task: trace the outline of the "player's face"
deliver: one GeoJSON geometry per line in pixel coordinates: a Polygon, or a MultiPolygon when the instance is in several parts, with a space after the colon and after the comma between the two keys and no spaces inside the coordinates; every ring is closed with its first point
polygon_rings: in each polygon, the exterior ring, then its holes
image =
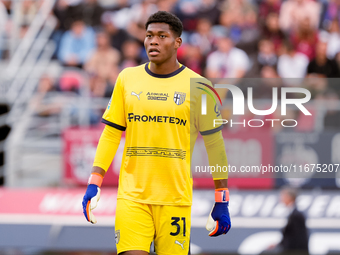
{"type": "Polygon", "coordinates": [[[161,64],[173,58],[177,58],[177,50],[181,44],[181,38],[177,37],[170,29],[169,25],[165,23],[151,23],[148,27],[146,33],[144,44],[148,57],[150,61],[157,64],[161,64]]]}

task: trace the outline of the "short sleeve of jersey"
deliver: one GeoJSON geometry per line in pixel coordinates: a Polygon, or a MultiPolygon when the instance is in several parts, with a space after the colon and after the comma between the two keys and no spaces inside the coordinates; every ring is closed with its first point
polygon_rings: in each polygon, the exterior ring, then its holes
{"type": "Polygon", "coordinates": [[[106,110],[104,113],[102,118],[102,122],[115,128],[119,130],[124,131],[126,130],[125,106],[124,90],[123,83],[122,74],[120,73],[116,81],[115,87],[108,105],[106,110]]]}
{"type": "Polygon", "coordinates": [[[195,109],[195,116],[196,114],[195,121],[196,121],[195,125],[201,135],[207,135],[212,134],[219,131],[223,128],[222,121],[219,121],[222,119],[221,114],[218,107],[219,100],[211,88],[212,88],[210,81],[203,82],[203,78],[199,80],[206,85],[199,84],[194,88],[197,93],[195,93],[196,98],[197,102],[195,109]],[[204,107],[206,112],[205,115],[202,111],[204,107]]]}

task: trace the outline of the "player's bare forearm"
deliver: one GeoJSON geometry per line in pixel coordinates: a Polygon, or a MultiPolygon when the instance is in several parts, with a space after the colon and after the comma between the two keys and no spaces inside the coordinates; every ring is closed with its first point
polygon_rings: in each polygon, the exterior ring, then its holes
{"type": "Polygon", "coordinates": [[[215,188],[215,189],[226,188],[228,187],[228,179],[220,179],[218,180],[214,180],[215,188]]]}
{"type": "Polygon", "coordinates": [[[92,173],[97,173],[101,175],[103,178],[105,176],[106,172],[105,170],[97,166],[93,166],[92,169],[92,173]]]}

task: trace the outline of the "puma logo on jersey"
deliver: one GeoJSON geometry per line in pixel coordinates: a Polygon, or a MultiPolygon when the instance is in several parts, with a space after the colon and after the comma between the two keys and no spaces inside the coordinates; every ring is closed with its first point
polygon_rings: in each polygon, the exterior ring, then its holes
{"type": "Polygon", "coordinates": [[[182,244],[181,242],[180,244],[180,242],[176,240],[175,243],[176,244],[180,245],[184,251],[184,245],[185,239],[182,244]]]}
{"type": "Polygon", "coordinates": [[[138,94],[132,91],[131,94],[132,95],[136,96],[138,99],[139,101],[140,99],[140,95],[142,92],[142,91],[138,94]]]}

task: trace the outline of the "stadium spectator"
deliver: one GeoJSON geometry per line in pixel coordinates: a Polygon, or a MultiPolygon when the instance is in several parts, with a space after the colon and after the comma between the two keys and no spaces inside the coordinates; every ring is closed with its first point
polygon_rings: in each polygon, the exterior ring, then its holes
{"type": "Polygon", "coordinates": [[[131,67],[136,66],[140,64],[142,64],[141,53],[142,49],[138,41],[134,40],[129,40],[125,42],[124,43],[122,47],[122,58],[120,64],[120,68],[121,70],[127,67],[131,67]]]}
{"type": "Polygon", "coordinates": [[[30,107],[33,107],[37,115],[41,117],[50,117],[54,116],[56,117],[62,112],[63,108],[70,100],[66,97],[60,94],[56,94],[57,90],[54,79],[47,74],[45,74],[40,78],[37,89],[37,93],[34,96],[30,101],[30,107]]]}
{"type": "Polygon", "coordinates": [[[134,4],[130,9],[130,20],[129,20],[126,28],[131,37],[133,37],[141,42],[144,42],[145,36],[145,29],[143,25],[144,25],[148,17],[152,14],[158,11],[157,6],[155,5],[153,0],[146,0],[139,3],[134,4]]]}
{"type": "Polygon", "coordinates": [[[43,116],[49,116],[54,115],[60,113],[62,107],[63,106],[55,102],[53,103],[49,102],[48,104],[45,100],[49,96],[49,92],[57,91],[56,90],[53,81],[48,75],[44,75],[40,78],[37,90],[38,93],[32,98],[31,102],[34,106],[38,106],[39,104],[39,108],[36,107],[37,110],[39,110],[38,115],[43,116]]]}
{"type": "Polygon", "coordinates": [[[333,59],[331,60],[327,58],[327,42],[319,41],[316,46],[316,56],[309,64],[307,69],[307,73],[310,75],[316,75],[320,77],[334,78],[339,77],[340,77],[340,73],[339,68],[336,61],[333,59]]]}
{"type": "Polygon", "coordinates": [[[265,0],[261,2],[259,6],[259,19],[261,23],[262,24],[264,24],[266,22],[268,15],[274,13],[278,15],[280,12],[281,4],[281,0],[265,0]]]}
{"type": "Polygon", "coordinates": [[[241,29],[241,33],[238,41],[236,45],[239,48],[243,50],[250,56],[256,54],[257,49],[257,45],[260,39],[260,34],[261,32],[258,23],[257,17],[257,13],[253,10],[252,9],[248,11],[247,11],[242,18],[241,29]]]}
{"type": "Polygon", "coordinates": [[[304,54],[311,60],[315,57],[315,45],[318,40],[318,37],[317,30],[310,26],[310,22],[309,18],[306,17],[305,19],[301,20],[296,31],[293,32],[291,36],[291,41],[297,52],[300,52],[304,54]]]}
{"type": "MultiPolygon", "coordinates": [[[[277,88],[278,92],[278,96],[280,99],[280,87],[282,86],[282,82],[273,66],[263,66],[260,71],[260,77],[264,79],[257,79],[255,83],[257,83],[257,85],[253,92],[253,98],[259,99],[260,98],[264,99],[267,98],[273,98],[273,88],[277,88]]],[[[272,105],[267,105],[269,106],[265,109],[269,109],[272,105]]],[[[249,86],[246,83],[245,86],[249,86]]]]}
{"type": "Polygon", "coordinates": [[[157,4],[157,9],[163,11],[165,11],[173,13],[175,12],[175,5],[177,1],[178,0],[158,0],[156,4],[157,4]]]}
{"type": "Polygon", "coordinates": [[[200,6],[200,2],[199,1],[185,0],[179,0],[175,8],[175,13],[178,17],[183,23],[184,31],[192,31],[195,29],[197,22],[197,14],[199,10],[200,6]]]}
{"type": "Polygon", "coordinates": [[[327,56],[329,59],[333,59],[338,52],[340,52],[340,33],[339,24],[338,20],[334,19],[330,24],[329,31],[327,38],[328,42],[327,49],[327,56]]]}
{"type": "Polygon", "coordinates": [[[204,18],[209,20],[211,24],[215,25],[216,24],[218,23],[219,17],[221,12],[219,7],[218,5],[218,1],[214,0],[201,0],[197,15],[200,18],[204,18]]]}
{"type": "Polygon", "coordinates": [[[202,61],[203,57],[199,48],[200,47],[188,44],[186,45],[182,45],[183,49],[182,50],[182,55],[178,54],[179,60],[182,64],[199,74],[203,76],[203,72],[204,66],[203,68],[204,61],[202,61]]]}
{"type": "Polygon", "coordinates": [[[88,62],[85,64],[84,69],[89,73],[90,77],[90,89],[93,96],[98,97],[108,97],[112,94],[113,86],[109,83],[112,76],[112,72],[118,75],[119,70],[118,63],[119,65],[120,55],[119,51],[111,47],[108,34],[104,32],[99,32],[97,35],[97,48],[92,55],[88,62]]]}
{"type": "Polygon", "coordinates": [[[336,62],[339,69],[340,69],[340,52],[339,52],[335,55],[334,59],[336,62]]]}
{"type": "Polygon", "coordinates": [[[278,54],[283,42],[285,38],[285,36],[279,26],[279,16],[275,13],[270,13],[267,17],[264,26],[262,36],[263,34],[263,37],[273,42],[276,53],[278,54]]]}
{"type": "Polygon", "coordinates": [[[219,24],[214,26],[213,25],[213,30],[216,35],[223,36],[227,36],[231,38],[232,40],[237,42],[239,39],[241,34],[240,21],[241,20],[243,16],[241,13],[228,10],[221,12],[221,14],[219,20],[219,24]],[[241,19],[238,17],[241,16],[241,19]]]}
{"type": "Polygon", "coordinates": [[[327,1],[328,3],[327,8],[324,14],[323,20],[322,21],[322,25],[326,30],[330,27],[332,22],[336,19],[339,24],[340,22],[340,1],[336,0],[333,1],[327,1]]]}
{"type": "Polygon", "coordinates": [[[110,35],[110,42],[112,47],[119,50],[121,53],[123,43],[129,39],[130,39],[130,37],[126,30],[121,28],[117,27],[113,19],[112,20],[112,15],[108,12],[107,12],[103,14],[102,19],[102,27],[103,25],[105,31],[110,35]]]}
{"type": "Polygon", "coordinates": [[[247,74],[247,77],[252,76],[259,76],[259,75],[261,71],[264,66],[272,67],[276,68],[278,58],[275,52],[274,45],[271,41],[266,39],[263,39],[259,42],[258,47],[259,49],[258,54],[253,62],[254,62],[251,69],[247,74]]]}
{"type": "Polygon", "coordinates": [[[72,17],[72,19],[77,19],[81,20],[88,26],[95,27],[99,27],[101,24],[101,17],[104,11],[104,9],[98,4],[97,0],[83,0],[78,4],[74,6],[70,6],[67,10],[67,15],[68,17],[72,17]]]}
{"type": "Polygon", "coordinates": [[[59,31],[63,32],[69,29],[71,25],[72,21],[72,17],[69,15],[68,14],[68,4],[66,0],[58,0],[55,5],[53,11],[53,13],[57,19],[58,20],[57,31],[59,31]]]}
{"type": "Polygon", "coordinates": [[[93,29],[85,26],[84,21],[78,20],[73,22],[71,26],[71,30],[64,33],[62,37],[58,54],[59,59],[64,65],[69,66],[82,66],[90,57],[95,46],[95,35],[93,29]]]}
{"type": "Polygon", "coordinates": [[[32,22],[39,10],[39,8],[43,1],[25,0],[23,0],[21,5],[20,7],[19,14],[17,14],[17,19],[18,24],[31,24],[32,22]]]}
{"type": "Polygon", "coordinates": [[[220,37],[217,42],[218,49],[210,54],[207,59],[206,76],[209,78],[239,78],[243,77],[248,70],[250,64],[248,57],[244,51],[235,47],[231,39],[226,37],[220,37]]]}
{"type": "Polygon", "coordinates": [[[92,76],[98,77],[105,80],[109,79],[110,73],[113,70],[118,68],[120,58],[120,54],[118,50],[111,47],[108,34],[104,32],[98,32],[97,35],[97,49],[93,53],[89,60],[85,63],[84,69],[92,76]]]}
{"type": "Polygon", "coordinates": [[[319,25],[320,15],[320,4],[314,1],[304,0],[288,0],[283,2],[281,7],[280,12],[279,20],[281,29],[287,33],[292,30],[297,29],[297,25],[303,20],[307,18],[309,19],[311,28],[317,29],[319,25]]]}
{"type": "Polygon", "coordinates": [[[0,60],[2,57],[3,48],[4,44],[4,40],[6,36],[6,30],[8,22],[8,16],[6,8],[4,4],[0,0],[0,60]]]}
{"type": "Polygon", "coordinates": [[[216,39],[215,35],[211,30],[212,25],[210,20],[205,18],[201,18],[200,20],[199,18],[197,25],[196,32],[192,33],[189,39],[190,43],[193,45],[198,46],[202,55],[206,56],[211,52],[212,48],[213,45],[216,39]]]}
{"type": "Polygon", "coordinates": [[[279,57],[277,67],[279,76],[283,78],[302,78],[305,76],[307,67],[309,62],[308,57],[304,54],[297,52],[294,48],[291,43],[288,42],[287,41],[283,47],[283,51],[284,53],[279,57]]]}
{"type": "Polygon", "coordinates": [[[258,64],[262,67],[263,66],[275,66],[277,63],[277,57],[274,50],[274,46],[272,42],[269,40],[264,40],[266,39],[259,41],[259,53],[257,59],[258,64]]]}
{"type": "Polygon", "coordinates": [[[335,91],[330,90],[325,93],[324,103],[325,101],[327,109],[327,112],[324,118],[324,128],[327,130],[339,130],[340,126],[340,112],[338,108],[339,101],[339,97],[335,91]]]}
{"type": "Polygon", "coordinates": [[[252,11],[252,10],[257,12],[257,6],[253,4],[253,1],[241,0],[234,1],[232,0],[228,0],[223,2],[222,1],[221,8],[224,12],[225,11],[239,12],[244,14],[245,13],[249,12],[247,11],[252,11]]]}

